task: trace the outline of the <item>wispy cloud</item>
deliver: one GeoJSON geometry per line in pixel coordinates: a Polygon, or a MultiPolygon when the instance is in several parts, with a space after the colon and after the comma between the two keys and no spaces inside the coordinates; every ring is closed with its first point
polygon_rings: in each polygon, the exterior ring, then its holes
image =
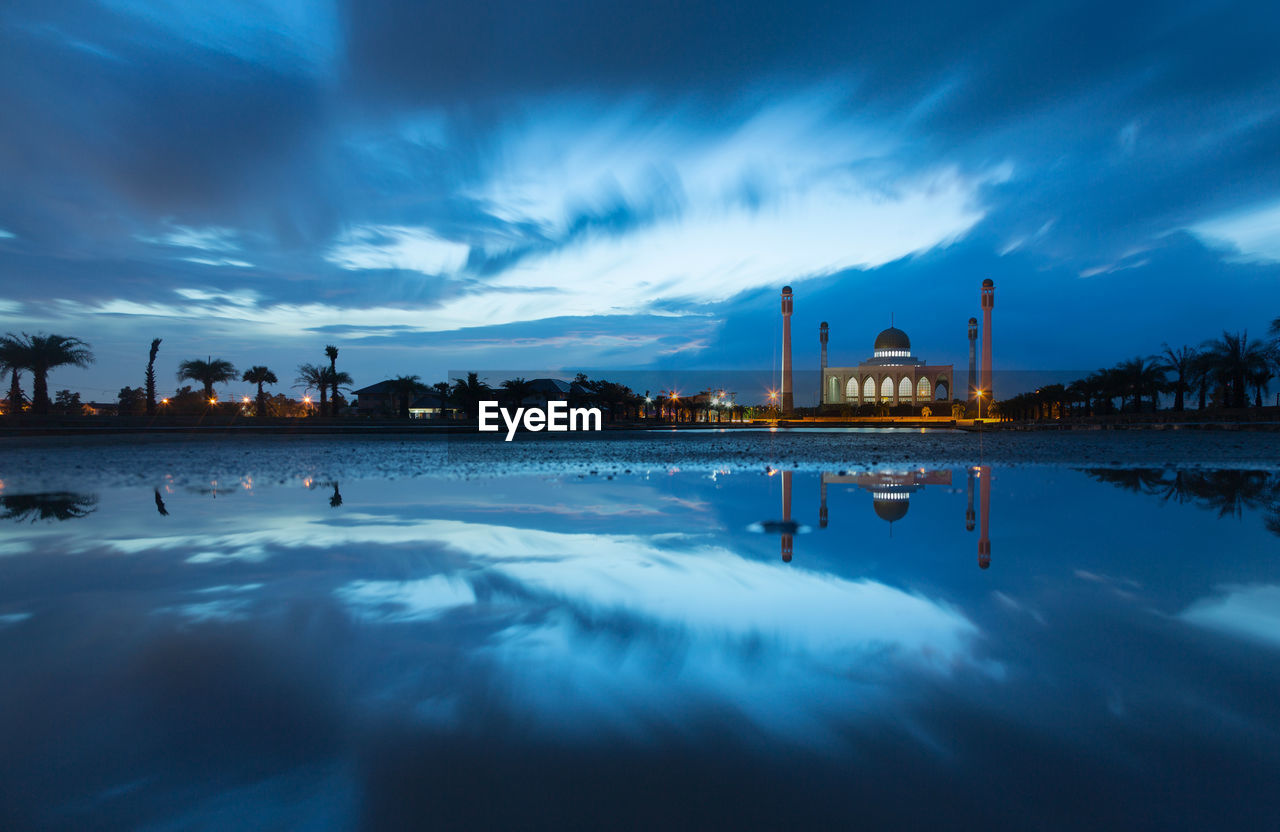
{"type": "Polygon", "coordinates": [[[1212,246],[1223,247],[1237,253],[1243,259],[1261,262],[1280,263],[1280,202],[1273,202],[1208,220],[1192,226],[1188,229],[1212,246]]]}

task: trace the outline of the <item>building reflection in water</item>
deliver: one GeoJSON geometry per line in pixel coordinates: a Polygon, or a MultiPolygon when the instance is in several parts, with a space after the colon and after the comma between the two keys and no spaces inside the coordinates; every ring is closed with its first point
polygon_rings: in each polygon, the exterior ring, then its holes
{"type": "Polygon", "coordinates": [[[789,563],[792,558],[794,536],[799,529],[799,524],[791,518],[791,496],[793,472],[789,470],[777,471],[770,471],[770,476],[777,474],[781,476],[782,486],[782,519],[766,521],[761,524],[761,528],[764,532],[781,534],[781,556],[783,561],[789,563]]]}
{"type": "MultiPolygon", "coordinates": [[[[886,471],[845,473],[824,472],[820,476],[819,530],[829,526],[828,485],[854,485],[871,494],[874,513],[890,524],[903,519],[908,513],[911,495],[930,485],[952,485],[952,474],[950,470],[917,469],[909,471],[886,471]]],[[[971,532],[975,529],[975,519],[980,518],[978,549],[978,564],[981,569],[989,569],[991,548],[989,535],[991,466],[979,465],[967,469],[967,505],[965,515],[965,530],[971,532]],[[978,482],[979,512],[974,514],[974,481],[978,482]]],[[[798,527],[791,514],[792,471],[772,471],[782,477],[782,519],[765,522],[760,526],[763,531],[780,534],[782,561],[792,561],[794,540],[798,527]]]]}

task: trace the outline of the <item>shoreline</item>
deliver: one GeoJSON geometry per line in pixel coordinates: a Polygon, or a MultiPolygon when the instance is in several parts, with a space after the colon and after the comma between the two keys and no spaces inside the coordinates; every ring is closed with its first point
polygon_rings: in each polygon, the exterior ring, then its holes
{"type": "MultiPolygon", "coordinates": [[[[600,431],[568,432],[562,438],[603,438],[623,433],[745,433],[774,432],[800,435],[860,431],[891,431],[909,433],[952,431],[983,434],[1006,433],[1145,431],[1227,431],[1280,432],[1280,421],[1240,420],[1073,422],[978,422],[967,420],[885,419],[811,422],[798,420],[781,422],[665,424],[626,423],[606,424],[600,431]]],[[[235,436],[452,436],[479,435],[474,424],[408,424],[401,422],[369,423],[283,423],[257,424],[245,422],[228,424],[111,425],[59,424],[0,426],[0,439],[47,436],[154,436],[196,434],[235,436]]],[[[521,429],[516,433],[523,436],[530,432],[521,429]]]]}

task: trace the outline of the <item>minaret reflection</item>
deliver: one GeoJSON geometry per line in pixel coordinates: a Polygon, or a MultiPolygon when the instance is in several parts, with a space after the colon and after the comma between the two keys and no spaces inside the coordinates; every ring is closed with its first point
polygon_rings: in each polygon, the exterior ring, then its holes
{"type": "Polygon", "coordinates": [[[783,533],[781,537],[781,556],[783,561],[788,563],[792,560],[794,525],[791,519],[791,490],[793,473],[789,470],[782,471],[783,533]]]}
{"type": "Polygon", "coordinates": [[[965,518],[965,527],[966,531],[973,531],[975,527],[974,496],[974,468],[971,467],[967,472],[967,506],[965,518]]]}
{"type": "Polygon", "coordinates": [[[781,556],[783,561],[789,563],[792,559],[794,537],[801,529],[800,525],[793,519],[791,509],[793,472],[789,470],[776,470],[770,469],[769,476],[781,475],[782,491],[782,519],[763,521],[756,528],[767,533],[780,535],[781,556]]]}
{"type": "Polygon", "coordinates": [[[978,547],[978,564],[981,569],[989,569],[991,552],[989,532],[991,470],[990,466],[980,465],[976,469],[979,482],[980,498],[980,537],[978,547]]]}

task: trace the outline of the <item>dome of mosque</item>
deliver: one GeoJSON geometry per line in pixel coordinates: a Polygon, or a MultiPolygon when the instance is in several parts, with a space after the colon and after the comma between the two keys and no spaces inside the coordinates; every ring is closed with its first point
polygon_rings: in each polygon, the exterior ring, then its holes
{"type": "Polygon", "coordinates": [[[901,519],[908,513],[909,501],[905,499],[873,499],[873,508],[876,514],[882,519],[891,523],[901,519]]]}
{"type": "Polygon", "coordinates": [[[884,330],[877,335],[874,345],[874,350],[910,350],[911,346],[909,337],[905,332],[895,327],[891,327],[884,330]]]}

